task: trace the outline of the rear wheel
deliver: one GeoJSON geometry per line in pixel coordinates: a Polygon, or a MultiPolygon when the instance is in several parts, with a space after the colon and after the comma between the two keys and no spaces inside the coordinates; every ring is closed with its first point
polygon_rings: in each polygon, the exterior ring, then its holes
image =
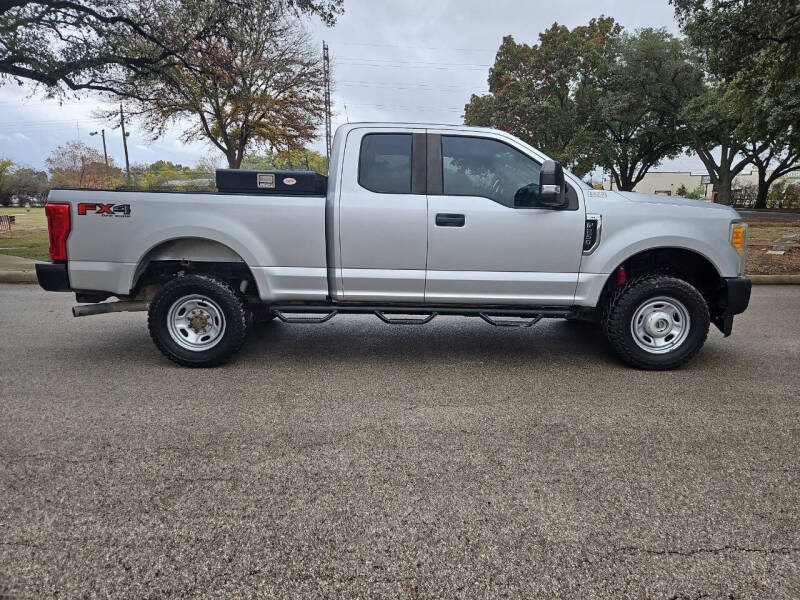
{"type": "Polygon", "coordinates": [[[173,279],[161,288],[150,303],[148,315],[148,325],[152,339],[161,352],[171,360],[183,366],[194,367],[210,367],[225,363],[239,350],[246,338],[249,321],[243,298],[226,283],[214,277],[196,274],[173,279]]]}
{"type": "Polygon", "coordinates": [[[605,332],[612,347],[619,357],[627,364],[644,369],[663,370],[676,368],[684,364],[698,352],[706,340],[710,322],[708,306],[702,294],[690,284],[677,278],[665,276],[649,276],[636,279],[618,289],[607,305],[604,323],[605,332]]]}

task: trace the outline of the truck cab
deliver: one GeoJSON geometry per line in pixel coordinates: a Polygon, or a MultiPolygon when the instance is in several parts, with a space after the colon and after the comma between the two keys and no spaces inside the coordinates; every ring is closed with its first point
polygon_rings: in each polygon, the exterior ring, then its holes
{"type": "Polygon", "coordinates": [[[332,281],[332,298],[343,301],[398,301],[437,303],[569,306],[573,303],[581,259],[585,216],[581,181],[565,172],[566,205],[552,208],[540,203],[539,178],[546,157],[507,134],[493,130],[438,127],[385,127],[349,125],[338,131],[333,156],[343,156],[341,173],[331,173],[333,212],[332,237],[341,241],[334,249],[335,276],[332,281]]]}
{"type": "Polygon", "coordinates": [[[673,368],[687,362],[702,346],[711,322],[729,336],[734,315],[747,308],[751,283],[743,276],[746,226],[731,208],[705,202],[595,190],[543,154],[510,134],[492,129],[447,125],[360,123],[341,126],[335,134],[327,183],[319,185],[319,176],[273,172],[224,172],[225,181],[242,182],[232,190],[221,185],[219,194],[54,190],[49,206],[69,222],[68,232],[51,219],[52,265],[41,265],[39,277],[44,289],[73,290],[90,307],[76,307],[77,315],[132,309],[149,311],[151,332],[157,345],[169,358],[187,366],[211,366],[225,361],[238,349],[256,317],[294,322],[323,322],[340,313],[371,313],[392,324],[421,324],[441,314],[475,315],[494,325],[529,325],[547,316],[600,322],[620,358],[640,368],[673,368]],[[120,302],[102,302],[113,294],[120,302]]]}

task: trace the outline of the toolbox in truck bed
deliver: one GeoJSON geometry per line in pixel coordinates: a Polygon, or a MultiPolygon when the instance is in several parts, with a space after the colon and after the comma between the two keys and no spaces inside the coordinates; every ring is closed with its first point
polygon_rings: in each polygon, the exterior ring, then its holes
{"type": "Polygon", "coordinates": [[[316,172],[306,171],[260,170],[237,169],[216,169],[216,184],[219,192],[232,193],[291,195],[326,195],[327,177],[316,172]]]}

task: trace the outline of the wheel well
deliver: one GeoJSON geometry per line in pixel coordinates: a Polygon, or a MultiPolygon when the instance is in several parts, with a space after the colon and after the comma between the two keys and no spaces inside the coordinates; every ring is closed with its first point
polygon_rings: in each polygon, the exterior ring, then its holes
{"type": "Polygon", "coordinates": [[[614,269],[606,282],[601,295],[601,301],[604,305],[608,298],[620,284],[618,280],[620,269],[624,269],[624,282],[640,276],[651,274],[661,274],[673,276],[688,282],[696,288],[706,299],[712,311],[717,306],[719,294],[724,288],[724,283],[716,267],[704,256],[694,251],[681,248],[656,248],[640,252],[628,258],[614,269]]]}
{"type": "Polygon", "coordinates": [[[258,298],[258,291],[256,282],[252,272],[242,258],[233,250],[224,244],[211,240],[199,238],[179,238],[163,242],[149,250],[141,260],[135,274],[132,292],[132,297],[151,296],[155,289],[174,277],[182,274],[199,273],[213,275],[226,281],[235,288],[242,289],[249,296],[258,298]]]}

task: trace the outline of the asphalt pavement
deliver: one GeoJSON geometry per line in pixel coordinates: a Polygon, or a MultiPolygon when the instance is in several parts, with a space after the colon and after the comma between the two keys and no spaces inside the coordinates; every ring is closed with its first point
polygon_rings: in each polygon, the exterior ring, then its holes
{"type": "Polygon", "coordinates": [[[530,329],[493,328],[478,319],[438,318],[426,326],[388,326],[371,317],[340,317],[320,326],[273,323],[259,328],[230,366],[211,370],[187,370],[169,363],[150,342],[143,313],[71,318],[72,297],[24,285],[0,286],[0,597],[530,598],[799,598],[800,586],[800,286],[756,286],[750,310],[736,319],[733,336],[726,339],[714,329],[699,356],[681,371],[661,373],[631,370],[611,357],[596,327],[550,320],[530,329]]]}

